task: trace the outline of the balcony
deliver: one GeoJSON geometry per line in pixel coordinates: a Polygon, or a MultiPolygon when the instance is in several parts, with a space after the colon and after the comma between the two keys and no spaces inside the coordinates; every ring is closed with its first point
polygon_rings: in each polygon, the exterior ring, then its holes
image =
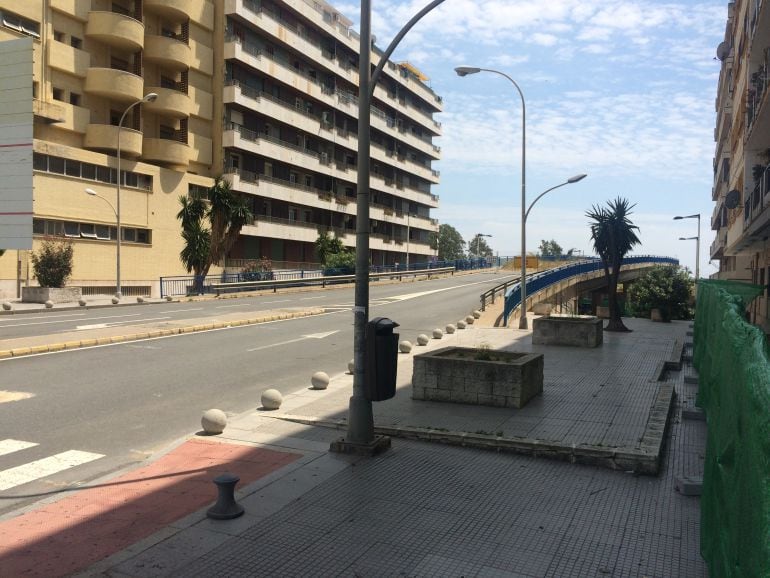
{"type": "Polygon", "coordinates": [[[179,119],[189,117],[191,113],[193,105],[192,100],[187,94],[174,89],[159,87],[147,87],[147,93],[156,93],[158,96],[156,100],[152,102],[147,102],[142,105],[145,111],[172,118],[179,119]]]}
{"type": "Polygon", "coordinates": [[[106,98],[117,101],[129,103],[134,102],[143,98],[144,81],[141,77],[129,72],[117,69],[92,67],[86,72],[85,93],[106,98]]]}
{"type": "Polygon", "coordinates": [[[142,149],[142,159],[146,161],[155,162],[173,167],[184,167],[188,166],[190,157],[190,148],[186,143],[182,143],[174,140],[155,138],[145,138],[142,149]]]}
{"type": "Polygon", "coordinates": [[[727,227],[722,227],[717,233],[715,239],[711,245],[709,254],[711,259],[715,259],[719,258],[723,256],[727,241],[727,227]]]}
{"type": "Polygon", "coordinates": [[[83,50],[77,49],[58,41],[52,41],[48,46],[48,57],[49,65],[53,68],[81,78],[85,77],[90,64],[90,55],[83,50]]]}
{"type": "MultiPolygon", "coordinates": [[[[86,128],[85,141],[84,146],[88,149],[103,151],[116,151],[118,144],[118,126],[91,123],[86,128]]],[[[120,136],[121,157],[137,157],[141,155],[142,151],[142,132],[123,127],[120,136]]]]}
{"type": "Polygon", "coordinates": [[[165,36],[152,35],[148,35],[145,40],[145,46],[143,56],[145,61],[154,63],[169,70],[182,71],[189,69],[192,61],[192,52],[190,46],[186,43],[179,39],[165,36]]]}
{"type": "Polygon", "coordinates": [[[190,0],[144,0],[143,7],[146,12],[156,14],[172,22],[184,22],[188,20],[188,14],[192,14],[195,12],[194,7],[194,3],[190,0]]]}
{"type": "Polygon", "coordinates": [[[55,103],[42,101],[38,99],[33,99],[33,113],[36,119],[40,119],[44,123],[59,123],[65,121],[65,114],[62,106],[55,103]]]}
{"type": "Polygon", "coordinates": [[[144,25],[138,20],[128,15],[115,12],[93,11],[89,13],[85,34],[89,38],[128,52],[136,52],[143,49],[144,44],[144,25]]]}

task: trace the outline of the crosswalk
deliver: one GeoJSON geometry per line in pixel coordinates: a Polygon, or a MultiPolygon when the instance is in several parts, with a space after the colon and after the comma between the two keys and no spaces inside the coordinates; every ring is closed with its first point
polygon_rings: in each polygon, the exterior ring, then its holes
{"type": "MultiPolygon", "coordinates": [[[[68,450],[63,452],[17,465],[0,471],[0,492],[54,475],[87,463],[103,458],[104,454],[75,450],[68,450]]],[[[28,441],[11,439],[0,440],[0,456],[8,456],[16,454],[23,457],[23,452],[38,447],[38,443],[28,441]]]]}

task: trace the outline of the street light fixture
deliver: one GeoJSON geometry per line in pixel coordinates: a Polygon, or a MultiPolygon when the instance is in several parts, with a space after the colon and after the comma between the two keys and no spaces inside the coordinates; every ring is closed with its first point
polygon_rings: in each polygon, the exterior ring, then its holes
{"type": "Polygon", "coordinates": [[[696,239],[696,256],[695,277],[696,283],[699,278],[699,257],[700,235],[700,214],[693,214],[691,215],[681,216],[677,216],[673,217],[673,220],[679,220],[693,218],[697,218],[697,236],[693,237],[683,238],[680,237],[680,240],[689,240],[696,239]]]}
{"type": "Polygon", "coordinates": [[[526,313],[526,250],[525,243],[526,221],[531,210],[537,201],[545,195],[550,192],[565,185],[577,183],[586,177],[586,174],[578,174],[568,179],[562,183],[546,190],[536,197],[525,211],[522,211],[522,221],[521,225],[522,233],[521,266],[520,287],[521,285],[521,297],[519,329],[528,329],[526,313]]]}
{"type": "Polygon", "coordinates": [[[369,214],[371,142],[371,105],[374,89],[384,69],[396,47],[412,27],[429,12],[446,0],[433,0],[410,19],[394,37],[386,50],[380,55],[378,65],[372,71],[371,60],[372,45],[371,22],[371,0],[361,0],[359,43],[358,149],[356,223],[356,265],[354,307],[354,365],[353,394],[349,401],[349,417],[346,437],[337,444],[332,445],[333,450],[372,454],[388,446],[375,439],[372,404],[365,394],[366,342],[366,328],[369,310],[369,249],[370,219],[369,214]]]}
{"type": "Polygon", "coordinates": [[[485,234],[477,233],[476,238],[476,252],[475,254],[480,257],[480,241],[481,237],[487,237],[491,238],[493,236],[490,234],[485,234]]]}
{"type": "MultiPolygon", "coordinates": [[[[526,106],[524,96],[519,86],[511,77],[504,73],[497,70],[477,67],[465,66],[459,66],[455,68],[455,72],[461,77],[480,72],[490,72],[504,77],[511,82],[516,89],[521,99],[522,109],[522,133],[521,156],[521,217],[522,227],[521,234],[522,256],[521,272],[522,286],[522,291],[524,290],[525,264],[525,254],[524,250],[525,242],[525,232],[524,225],[526,218],[525,214],[526,198],[526,106]]],[[[522,315],[520,319],[520,329],[527,329],[527,324],[526,315],[522,315]]],[[[524,297],[523,291],[521,296],[524,297]]]]}
{"type": "MultiPolygon", "coordinates": [[[[115,295],[119,300],[122,296],[121,287],[121,267],[120,263],[121,241],[121,134],[125,118],[128,112],[133,108],[146,102],[154,102],[158,97],[157,93],[151,92],[146,95],[142,98],[132,103],[125,109],[120,118],[118,126],[116,162],[117,170],[116,207],[112,208],[115,213],[117,225],[116,234],[116,291],[115,295]]],[[[92,191],[86,190],[87,193],[94,196],[101,196],[92,191]]]]}

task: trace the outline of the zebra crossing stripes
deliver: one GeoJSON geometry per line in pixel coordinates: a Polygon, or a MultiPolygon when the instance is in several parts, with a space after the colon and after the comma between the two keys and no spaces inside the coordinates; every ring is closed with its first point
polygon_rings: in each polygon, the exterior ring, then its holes
{"type": "MultiPolygon", "coordinates": [[[[0,471],[0,491],[4,491],[69,469],[102,458],[103,454],[74,450],[70,450],[0,471]]],[[[10,439],[0,440],[0,456],[5,455],[33,447],[38,446],[38,443],[10,439]]]]}

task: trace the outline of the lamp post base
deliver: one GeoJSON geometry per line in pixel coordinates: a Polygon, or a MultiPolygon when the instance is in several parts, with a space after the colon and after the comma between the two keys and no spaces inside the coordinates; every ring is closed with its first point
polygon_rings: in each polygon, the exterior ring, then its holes
{"type": "Polygon", "coordinates": [[[343,438],[333,441],[330,445],[330,452],[369,457],[377,455],[385,451],[391,447],[391,439],[389,436],[375,435],[373,441],[362,443],[350,442],[343,438]]]}

